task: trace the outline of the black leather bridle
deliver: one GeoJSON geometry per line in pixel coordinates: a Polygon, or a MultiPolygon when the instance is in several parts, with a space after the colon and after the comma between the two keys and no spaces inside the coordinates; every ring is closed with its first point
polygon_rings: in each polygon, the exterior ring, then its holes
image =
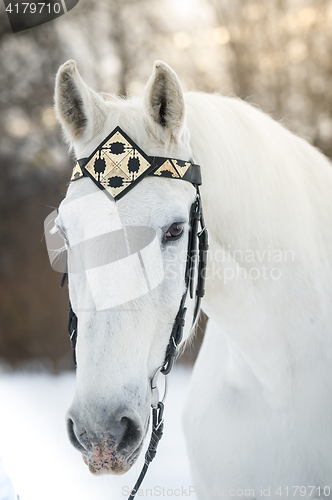
{"type": "MultiPolygon", "coordinates": [[[[108,190],[115,200],[119,199],[137,184],[143,178],[147,175],[178,178],[191,182],[196,187],[196,196],[190,210],[190,225],[185,276],[185,291],[182,297],[177,315],[175,319],[167,348],[163,365],[157,370],[151,382],[151,386],[155,401],[152,405],[152,430],[150,442],[145,457],[144,466],[128,500],[133,500],[143,480],[149,465],[156,455],[157,447],[163,433],[163,422],[164,402],[159,400],[158,389],[156,383],[156,379],[159,372],[166,376],[171,372],[177,352],[178,347],[182,340],[187,308],[185,307],[188,291],[191,299],[195,298],[195,303],[192,326],[196,323],[200,309],[201,300],[204,295],[205,277],[206,271],[208,244],[208,233],[204,221],[199,187],[201,183],[200,166],[190,162],[183,162],[169,158],[148,157],[118,126],[98,147],[89,157],[78,160],[74,168],[71,180],[74,181],[84,176],[92,179],[99,188],[104,190],[111,175],[102,183],[99,176],[94,175],[93,165],[100,160],[105,149],[114,136],[118,141],[119,133],[133,149],[132,158],[140,155],[150,164],[142,174],[128,180],[126,185],[122,192],[117,194],[108,190]],[[163,166],[167,163],[175,168],[175,177],[163,166]],[[184,175],[181,171],[181,164],[185,164],[186,170],[184,175]],[[196,291],[195,289],[195,280],[197,276],[196,291]],[[198,267],[196,274],[197,259],[198,267]]],[[[68,331],[73,351],[73,358],[76,367],[76,345],[78,330],[78,320],[69,301],[68,331]]],[[[64,286],[69,275],[65,272],[62,278],[60,286],[64,286]]]]}

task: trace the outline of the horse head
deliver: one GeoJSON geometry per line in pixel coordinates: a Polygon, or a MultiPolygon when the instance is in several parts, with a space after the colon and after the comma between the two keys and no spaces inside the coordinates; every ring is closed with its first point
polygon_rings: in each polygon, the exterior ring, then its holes
{"type": "MultiPolygon", "coordinates": [[[[151,401],[151,379],[163,364],[174,321],[186,288],[185,276],[189,231],[190,208],[197,193],[192,184],[168,178],[146,176],[129,192],[116,202],[85,176],[70,184],[65,198],[60,205],[55,225],[65,240],[68,254],[69,292],[71,303],[78,320],[76,392],[67,416],[68,431],[71,442],[82,454],[92,473],[124,473],[132,466],[140,452],[148,429],[151,401]]],[[[85,84],[78,72],[74,61],[68,61],[58,70],[55,93],[55,108],[66,138],[77,158],[89,157],[111,131],[119,126],[147,155],[190,161],[192,157],[189,132],[186,124],[183,92],[177,76],[165,63],[156,62],[142,98],[121,99],[110,95],[96,93],[85,84]]],[[[189,300],[184,339],[189,335],[194,306],[193,300],[189,300]]],[[[96,169],[102,174],[105,165],[101,159],[96,169]]]]}

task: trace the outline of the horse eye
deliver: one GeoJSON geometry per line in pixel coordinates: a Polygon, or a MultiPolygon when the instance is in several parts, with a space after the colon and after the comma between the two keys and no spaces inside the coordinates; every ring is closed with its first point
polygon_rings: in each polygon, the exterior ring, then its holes
{"type": "Polygon", "coordinates": [[[166,240],[173,240],[178,238],[182,235],[183,231],[183,226],[182,224],[174,223],[168,230],[165,236],[166,240]]]}

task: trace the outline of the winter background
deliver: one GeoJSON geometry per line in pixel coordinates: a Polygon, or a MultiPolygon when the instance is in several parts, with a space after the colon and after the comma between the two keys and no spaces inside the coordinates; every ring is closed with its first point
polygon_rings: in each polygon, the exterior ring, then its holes
{"type": "MultiPolygon", "coordinates": [[[[155,59],[165,60],[177,72],[185,90],[197,90],[238,96],[258,106],[332,157],[332,0],[80,0],[79,4],[66,15],[44,25],[16,34],[12,34],[3,1],[0,4],[0,454],[22,500],[67,499],[95,500],[127,498],[121,493],[134,485],[143,459],[122,477],[93,477],[66,437],[65,414],[74,392],[74,374],[71,349],[66,330],[68,301],[67,291],[59,289],[60,277],[49,265],[43,233],[43,221],[58,205],[65,193],[73,160],[64,143],[53,110],[53,90],[57,68],[68,59],[75,59],[85,81],[95,90],[123,96],[141,95],[155,59]]],[[[144,490],[157,487],[152,496],[163,496],[162,487],[176,496],[176,488],[184,498],[191,482],[181,426],[181,410],[189,382],[191,367],[195,359],[204,329],[203,317],[196,341],[180,360],[181,364],[172,374],[165,416],[165,435],[143,486],[144,490]]]]}
{"type": "MultiPolygon", "coordinates": [[[[96,500],[118,500],[127,498],[139,475],[143,462],[143,454],[133,468],[124,476],[108,476],[96,477],[91,475],[80,454],[71,445],[66,434],[64,417],[73,397],[75,377],[73,372],[65,372],[57,376],[46,373],[17,373],[2,375],[0,381],[0,398],[1,402],[0,425],[0,442],[4,465],[13,482],[21,500],[96,500]]],[[[192,499],[196,498],[192,484],[181,425],[181,413],[190,377],[190,369],[181,367],[175,369],[170,376],[169,392],[165,406],[165,430],[155,458],[142,485],[138,498],[187,496],[192,499]]]]}

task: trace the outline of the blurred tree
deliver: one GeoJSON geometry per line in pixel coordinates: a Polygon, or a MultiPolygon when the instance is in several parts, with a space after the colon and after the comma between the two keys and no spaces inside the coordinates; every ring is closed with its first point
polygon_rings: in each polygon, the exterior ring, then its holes
{"type": "Polygon", "coordinates": [[[165,31],[163,19],[152,0],[115,0],[109,1],[91,0],[87,2],[83,2],[57,24],[58,30],[62,37],[67,55],[76,59],[87,81],[98,90],[123,96],[127,95],[130,82],[150,70],[155,50],[154,38],[156,33],[161,34],[165,31]]]}
{"type": "Polygon", "coordinates": [[[213,9],[215,20],[215,35],[219,45],[219,59],[221,64],[228,60],[227,68],[233,92],[243,99],[247,99],[257,104],[278,119],[282,118],[286,125],[295,132],[305,137],[329,156],[332,156],[332,87],[331,83],[332,69],[332,60],[329,54],[332,47],[332,2],[328,0],[311,1],[307,0],[236,0],[230,2],[226,0],[208,0],[213,9]]]}
{"type": "Polygon", "coordinates": [[[53,369],[71,365],[71,355],[66,333],[67,293],[58,289],[60,275],[50,269],[43,237],[43,218],[62,200],[69,177],[70,164],[53,111],[53,90],[55,74],[60,64],[71,58],[76,59],[81,73],[89,85],[97,90],[125,96],[141,92],[155,59],[163,59],[177,71],[185,89],[234,93],[257,104],[296,132],[310,140],[332,157],[332,58],[332,0],[173,0],[157,4],[152,0],[82,0],[71,12],[50,23],[13,35],[2,3],[0,3],[0,356],[14,363],[20,363],[31,358],[44,357],[53,369]]]}
{"type": "Polygon", "coordinates": [[[52,108],[52,100],[54,76],[61,57],[61,43],[52,23],[15,35],[11,31],[3,9],[0,13],[0,119],[0,301],[0,356],[14,363],[22,362],[31,358],[44,358],[51,369],[56,369],[69,358],[65,333],[67,297],[63,294],[56,297],[60,276],[50,270],[43,240],[43,220],[51,210],[49,205],[57,205],[65,189],[65,180],[60,165],[68,163],[60,145],[59,131],[55,127],[55,121],[52,108]]]}

